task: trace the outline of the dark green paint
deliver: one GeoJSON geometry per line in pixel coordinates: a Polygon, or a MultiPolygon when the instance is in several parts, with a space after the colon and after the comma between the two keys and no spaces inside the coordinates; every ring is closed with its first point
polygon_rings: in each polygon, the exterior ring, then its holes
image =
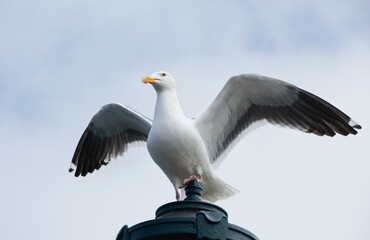
{"type": "Polygon", "coordinates": [[[218,206],[201,200],[202,189],[197,180],[193,180],[186,188],[186,197],[184,201],[174,202],[168,203],[158,208],[156,212],[156,218],[153,220],[146,221],[133,226],[130,228],[126,225],[121,229],[117,236],[116,240],[185,240],[189,239],[200,240],[259,240],[256,236],[247,230],[238,226],[228,223],[228,216],[227,212],[218,206]]]}

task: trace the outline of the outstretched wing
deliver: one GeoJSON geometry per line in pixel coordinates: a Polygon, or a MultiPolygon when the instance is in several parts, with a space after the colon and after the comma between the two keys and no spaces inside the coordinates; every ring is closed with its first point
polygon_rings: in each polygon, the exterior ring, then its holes
{"type": "Polygon", "coordinates": [[[286,82],[279,80],[255,74],[245,74],[231,77],[224,87],[213,102],[204,113],[197,117],[194,121],[195,126],[206,144],[211,163],[214,163],[219,157],[243,131],[249,128],[252,123],[262,120],[266,120],[271,123],[293,128],[309,133],[313,133],[320,136],[326,135],[333,136],[337,133],[342,135],[355,134],[358,132],[354,129],[361,129],[361,126],[356,123],[349,117],[341,111],[326,101],[306,91],[286,82]]]}
{"type": "Polygon", "coordinates": [[[116,104],[106,104],[100,111],[94,115],[83,134],[78,144],[73,157],[71,167],[68,171],[72,172],[75,168],[75,175],[76,177],[80,175],[84,176],[88,173],[92,173],[94,170],[98,170],[102,165],[107,165],[112,157],[116,157],[126,151],[129,144],[135,142],[142,141],[146,141],[151,127],[151,120],[147,118],[127,107],[116,104]]]}

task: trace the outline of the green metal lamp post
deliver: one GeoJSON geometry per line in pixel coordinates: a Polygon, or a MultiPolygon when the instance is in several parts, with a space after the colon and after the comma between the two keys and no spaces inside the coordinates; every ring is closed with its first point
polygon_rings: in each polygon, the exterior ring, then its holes
{"type": "Polygon", "coordinates": [[[202,240],[259,240],[256,236],[247,230],[236,225],[228,223],[228,216],[227,212],[218,206],[201,200],[202,189],[197,180],[193,180],[185,189],[187,197],[182,201],[168,203],[158,208],[156,212],[156,219],[140,223],[129,228],[127,225],[123,226],[117,236],[116,240],[187,240],[187,239],[202,240]]]}

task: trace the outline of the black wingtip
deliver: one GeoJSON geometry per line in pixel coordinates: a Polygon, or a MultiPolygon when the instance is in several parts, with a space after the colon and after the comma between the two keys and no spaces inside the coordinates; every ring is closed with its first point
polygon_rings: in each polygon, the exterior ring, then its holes
{"type": "Polygon", "coordinates": [[[71,173],[71,172],[75,171],[76,167],[76,165],[72,162],[68,171],[71,173]]]}
{"type": "Polygon", "coordinates": [[[360,129],[362,129],[362,126],[360,125],[354,125],[353,128],[360,129]]]}
{"type": "Polygon", "coordinates": [[[349,119],[348,124],[353,128],[358,129],[362,129],[361,125],[354,121],[355,120],[349,119]]]}

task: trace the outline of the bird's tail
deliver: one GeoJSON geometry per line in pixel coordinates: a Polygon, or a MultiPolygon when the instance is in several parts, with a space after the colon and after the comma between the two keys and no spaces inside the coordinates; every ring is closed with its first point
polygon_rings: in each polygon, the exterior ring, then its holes
{"type": "Polygon", "coordinates": [[[204,179],[204,182],[200,183],[203,189],[202,199],[212,202],[215,202],[219,200],[225,199],[234,195],[239,192],[238,190],[232,187],[219,178],[215,176],[212,176],[214,177],[208,179],[204,179]]]}

